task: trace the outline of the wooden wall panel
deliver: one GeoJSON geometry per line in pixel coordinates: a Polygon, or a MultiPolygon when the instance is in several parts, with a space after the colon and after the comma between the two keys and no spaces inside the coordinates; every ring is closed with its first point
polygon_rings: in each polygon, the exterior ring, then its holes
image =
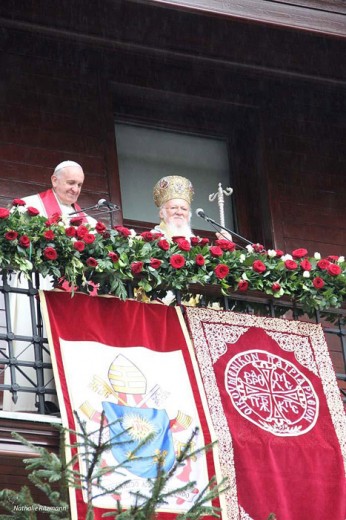
{"type": "MultiPolygon", "coordinates": [[[[10,489],[18,492],[24,484],[30,488],[34,500],[43,505],[50,505],[46,495],[38,490],[27,478],[28,473],[23,462],[23,458],[28,458],[35,456],[32,450],[12,438],[11,432],[14,431],[21,435],[36,446],[44,447],[51,452],[59,454],[59,431],[51,425],[47,423],[30,420],[18,420],[8,419],[1,417],[0,422],[0,489],[10,489]]],[[[43,520],[47,518],[47,513],[38,511],[37,516],[38,520],[43,520]]],[[[0,515],[5,512],[0,507],[0,515]]]]}
{"type": "Polygon", "coordinates": [[[345,217],[346,165],[345,140],[346,134],[346,122],[344,117],[346,106],[346,96],[342,89],[336,89],[334,93],[312,88],[310,99],[306,91],[300,95],[296,92],[291,92],[291,97],[295,100],[293,108],[288,104],[285,110],[280,102],[276,100],[277,107],[272,107],[264,123],[265,154],[271,205],[274,240],[276,246],[289,252],[296,247],[307,247],[312,255],[316,250],[323,255],[331,254],[343,256],[346,252],[346,221],[345,217]],[[319,102],[316,93],[320,93],[319,102]]]}
{"type": "Polygon", "coordinates": [[[100,71],[91,52],[87,57],[80,49],[63,42],[56,42],[44,37],[37,37],[32,34],[14,30],[7,37],[7,53],[2,55],[3,74],[0,81],[2,94],[0,101],[0,204],[5,205],[15,197],[23,197],[50,187],[50,178],[55,166],[63,160],[75,160],[82,165],[86,175],[86,179],[79,202],[82,207],[94,204],[101,198],[113,200],[118,196],[112,192],[110,177],[115,174],[110,168],[106,143],[108,139],[105,129],[107,118],[113,123],[112,113],[105,114],[103,96],[106,95],[99,81],[100,71]]]}

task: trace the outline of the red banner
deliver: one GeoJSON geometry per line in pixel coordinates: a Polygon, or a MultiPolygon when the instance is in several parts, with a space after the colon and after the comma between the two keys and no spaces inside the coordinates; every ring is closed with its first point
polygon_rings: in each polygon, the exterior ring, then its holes
{"type": "MultiPolygon", "coordinates": [[[[126,461],[120,472],[109,472],[103,477],[102,486],[112,491],[125,480],[127,484],[117,493],[100,494],[100,487],[96,483],[93,490],[93,504],[95,508],[95,518],[100,518],[105,511],[115,509],[118,498],[125,509],[134,503],[134,492],[150,493],[148,479],[156,477],[157,467],[155,462],[159,453],[165,453],[164,468],[167,472],[174,466],[177,455],[186,445],[196,427],[200,429],[193,441],[193,449],[201,448],[211,442],[201,381],[195,373],[197,367],[192,348],[185,340],[186,327],[177,309],[158,304],[148,304],[105,297],[91,297],[80,294],[72,295],[64,292],[48,291],[41,294],[63,424],[73,430],[79,430],[74,411],[82,418],[90,435],[99,429],[101,413],[104,413],[109,425],[109,437],[131,442],[131,451],[140,447],[136,457],[129,456],[129,443],[114,442],[113,448],[103,455],[99,468],[114,466],[126,461]],[[148,434],[153,434],[153,440],[141,447],[141,443],[148,434]]],[[[157,517],[168,520],[188,511],[215,471],[213,452],[203,453],[190,459],[183,468],[179,468],[170,484],[170,490],[177,490],[189,482],[195,483],[191,490],[173,493],[157,517]]],[[[85,518],[87,494],[71,488],[70,493],[72,518],[85,518]]],[[[81,473],[86,472],[85,456],[80,452],[79,462],[81,473]]]]}
{"type": "Polygon", "coordinates": [[[278,520],[346,520],[345,496],[346,419],[334,372],[321,326],[302,322],[259,317],[205,309],[187,308],[186,312],[216,435],[219,440],[219,453],[222,472],[235,484],[227,493],[227,516],[229,520],[243,519],[264,520],[273,512],[278,520]],[[242,513],[238,517],[239,505],[242,513]]]}

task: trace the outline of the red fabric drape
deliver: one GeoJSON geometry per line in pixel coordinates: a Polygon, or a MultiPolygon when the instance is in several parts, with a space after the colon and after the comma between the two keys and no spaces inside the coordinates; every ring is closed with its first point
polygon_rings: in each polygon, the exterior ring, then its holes
{"type": "MultiPolygon", "coordinates": [[[[156,304],[145,304],[133,301],[121,301],[115,298],[90,297],[80,294],[71,295],[61,292],[47,291],[42,294],[43,306],[48,311],[47,322],[47,329],[51,329],[52,341],[50,347],[56,359],[55,378],[59,383],[63,396],[63,402],[59,403],[62,410],[62,418],[66,414],[67,425],[75,430],[75,419],[73,415],[64,365],[61,351],[59,338],[68,341],[90,341],[123,348],[124,352],[130,348],[141,346],[156,352],[170,352],[181,351],[187,369],[200,422],[204,436],[205,445],[211,441],[204,408],[199,392],[192,362],[180,324],[176,309],[156,304]]],[[[76,495],[78,506],[78,518],[84,518],[85,508],[81,493],[77,491],[76,495]]],[[[214,463],[210,452],[207,459],[209,478],[215,474],[214,463]]],[[[176,518],[176,514],[163,512],[157,518],[164,520],[176,518]]],[[[105,509],[96,509],[96,518],[100,518],[105,509]]],[[[80,370],[77,365],[75,371],[76,378],[80,377],[80,370]]],[[[81,351],[80,356],[88,356],[88,351],[81,351]]],[[[179,374],[176,374],[176,384],[179,385],[179,374]]]]}
{"type": "Polygon", "coordinates": [[[252,520],[265,520],[272,511],[281,520],[346,520],[345,469],[342,450],[345,451],[345,415],[321,326],[268,318],[262,318],[198,309],[187,309],[189,324],[196,349],[209,404],[213,403],[212,418],[216,430],[220,432],[221,448],[221,462],[229,450],[234,454],[233,468],[239,504],[252,520]],[[225,424],[218,430],[220,410],[225,417],[225,424]],[[226,427],[230,436],[225,435],[226,427]]]}

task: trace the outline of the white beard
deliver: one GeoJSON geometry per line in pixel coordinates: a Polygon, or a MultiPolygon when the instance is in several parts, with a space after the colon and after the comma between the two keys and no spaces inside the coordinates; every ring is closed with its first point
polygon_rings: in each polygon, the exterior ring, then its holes
{"type": "Polygon", "coordinates": [[[178,226],[174,224],[166,224],[167,229],[172,237],[175,236],[184,236],[185,238],[189,238],[194,235],[189,224],[185,224],[182,226],[178,226]]]}

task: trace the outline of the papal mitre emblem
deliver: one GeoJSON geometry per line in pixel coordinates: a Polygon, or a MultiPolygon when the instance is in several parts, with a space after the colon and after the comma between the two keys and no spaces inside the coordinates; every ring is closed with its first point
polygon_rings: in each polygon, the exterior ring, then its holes
{"type": "Polygon", "coordinates": [[[127,358],[120,354],[113,361],[109,368],[108,375],[109,381],[114,391],[118,393],[133,394],[145,394],[147,385],[146,378],[139,368],[127,358]]]}

